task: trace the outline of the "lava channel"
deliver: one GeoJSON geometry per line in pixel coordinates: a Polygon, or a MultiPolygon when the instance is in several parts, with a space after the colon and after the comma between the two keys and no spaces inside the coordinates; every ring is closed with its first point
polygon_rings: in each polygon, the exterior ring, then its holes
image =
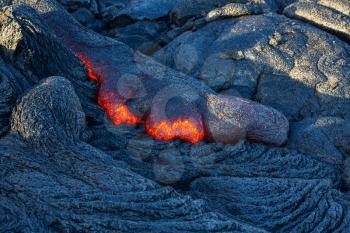
{"type": "MultiPolygon", "coordinates": [[[[104,93],[99,89],[98,100],[98,104],[106,110],[108,116],[115,125],[128,124],[140,124],[145,123],[146,132],[156,140],[168,141],[180,139],[194,144],[204,139],[205,135],[203,120],[197,120],[192,118],[169,120],[160,119],[154,120],[158,117],[152,117],[148,116],[148,118],[145,122],[130,111],[127,105],[125,104],[126,100],[119,99],[115,93],[111,92],[104,93]]],[[[93,70],[91,63],[83,55],[79,54],[79,59],[84,63],[87,68],[89,78],[100,83],[104,80],[97,75],[93,70]]]]}

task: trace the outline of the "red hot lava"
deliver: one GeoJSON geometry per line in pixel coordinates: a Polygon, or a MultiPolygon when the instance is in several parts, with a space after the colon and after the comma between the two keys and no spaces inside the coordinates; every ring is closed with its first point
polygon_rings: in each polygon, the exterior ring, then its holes
{"type": "Polygon", "coordinates": [[[88,74],[90,78],[91,79],[98,82],[99,80],[98,76],[95,75],[92,68],[90,63],[84,56],[80,54],[79,57],[79,58],[83,63],[86,67],[88,72],[88,74]]]}
{"type": "Polygon", "coordinates": [[[104,108],[107,112],[108,115],[112,121],[115,125],[128,124],[135,124],[142,123],[142,120],[133,114],[124,103],[117,98],[114,93],[110,92],[101,96],[101,92],[98,99],[98,101],[99,105],[104,108]]]}
{"type": "MultiPolygon", "coordinates": [[[[162,119],[154,119],[158,117],[151,117],[149,116],[145,125],[147,134],[158,140],[168,141],[172,140],[179,139],[193,143],[193,144],[203,140],[205,134],[203,122],[202,120],[196,120],[191,118],[185,119],[178,119],[173,121],[162,119]]],[[[144,123],[144,121],[131,112],[125,103],[125,101],[118,98],[116,94],[112,92],[105,93],[99,92],[98,99],[98,104],[105,109],[112,122],[116,125],[127,124],[137,124],[144,123]]],[[[86,57],[80,54],[78,57],[86,65],[90,79],[99,82],[103,81],[105,79],[100,79],[98,75],[94,72],[91,64],[86,57]]]]}
{"type": "Polygon", "coordinates": [[[174,121],[166,120],[162,120],[151,123],[149,119],[146,123],[146,129],[147,133],[153,137],[158,140],[170,141],[171,140],[179,139],[190,142],[194,144],[200,141],[204,138],[204,129],[203,122],[199,120],[199,123],[195,120],[191,118],[187,119],[178,119],[174,121]]]}

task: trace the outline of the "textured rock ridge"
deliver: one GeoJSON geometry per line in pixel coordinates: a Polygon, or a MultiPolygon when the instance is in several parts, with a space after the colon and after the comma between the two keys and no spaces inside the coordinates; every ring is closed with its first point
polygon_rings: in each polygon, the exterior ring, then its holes
{"type": "Polygon", "coordinates": [[[7,218],[1,218],[1,229],[42,232],[74,232],[78,231],[99,232],[127,232],[131,231],[144,232],[163,232],[170,228],[174,232],[207,232],[211,231],[222,232],[265,232],[251,226],[228,219],[223,216],[206,211],[201,200],[193,200],[188,196],[182,196],[171,188],[161,187],[155,183],[129,171],[124,164],[111,160],[109,156],[98,150],[80,141],[79,136],[84,126],[84,115],[78,99],[69,81],[61,77],[50,77],[27,93],[20,101],[13,113],[12,120],[12,133],[0,140],[1,155],[0,166],[2,172],[0,182],[2,189],[0,206],[3,213],[8,213],[7,218]],[[16,209],[17,203],[22,203],[16,209]]]}
{"type": "Polygon", "coordinates": [[[214,178],[205,178],[199,179],[192,184],[195,195],[203,198],[208,201],[211,206],[219,206],[218,211],[234,216],[241,220],[261,227],[272,232],[321,232],[325,230],[331,232],[346,232],[349,228],[349,220],[350,216],[348,203],[341,202],[341,194],[331,188],[329,181],[325,180],[277,179],[264,178],[252,179],[247,179],[227,177],[218,177],[214,178]],[[310,215],[309,209],[313,210],[310,215]]]}

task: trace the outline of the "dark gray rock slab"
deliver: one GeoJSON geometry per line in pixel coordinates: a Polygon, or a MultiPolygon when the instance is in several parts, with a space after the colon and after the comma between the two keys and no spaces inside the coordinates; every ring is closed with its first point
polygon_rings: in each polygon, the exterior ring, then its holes
{"type": "Polygon", "coordinates": [[[284,9],[283,13],[289,17],[300,19],[304,21],[308,22],[321,28],[329,31],[339,36],[348,42],[350,42],[350,5],[348,1],[340,0],[329,1],[329,0],[319,1],[301,1],[294,3],[290,5],[284,9]]]}
{"type": "Polygon", "coordinates": [[[168,14],[171,10],[176,4],[178,0],[131,0],[126,6],[126,7],[119,12],[119,16],[124,14],[129,16],[133,19],[138,20],[142,20],[147,19],[152,20],[163,17],[167,16],[168,14]]]}
{"type": "Polygon", "coordinates": [[[119,27],[111,29],[112,30],[107,30],[105,34],[110,37],[114,38],[124,43],[133,49],[141,52],[147,55],[152,54],[156,51],[160,49],[162,45],[164,45],[166,39],[168,39],[163,35],[167,32],[168,28],[167,23],[163,22],[143,21],[139,21],[124,27],[119,27]]]}
{"type": "Polygon", "coordinates": [[[92,129],[90,137],[87,141],[94,146],[108,152],[113,158],[126,162],[130,167],[135,172],[160,183],[173,185],[172,186],[186,189],[193,180],[199,177],[215,177],[219,176],[246,177],[262,177],[312,179],[329,179],[335,188],[340,188],[342,181],[342,166],[333,162],[323,161],[312,153],[309,154],[301,153],[296,150],[284,148],[272,148],[267,146],[246,142],[242,142],[235,145],[225,145],[218,143],[199,143],[195,145],[178,141],[170,142],[159,142],[142,133],[142,129],[122,128],[117,128],[110,125],[106,124],[103,126],[99,126],[92,129]]]}
{"type": "Polygon", "coordinates": [[[15,105],[16,101],[20,96],[23,91],[30,86],[30,82],[15,69],[10,65],[6,63],[0,58],[0,94],[1,92],[0,99],[0,137],[7,133],[10,127],[9,128],[10,121],[10,117],[12,110],[15,105]]]}
{"type": "Polygon", "coordinates": [[[344,160],[347,155],[347,149],[350,143],[350,134],[349,136],[350,125],[350,121],[332,117],[323,117],[319,118],[308,118],[302,121],[292,124],[291,129],[290,136],[287,147],[296,149],[310,155],[317,157],[322,160],[340,165],[343,164],[344,160]]]}
{"type": "Polygon", "coordinates": [[[98,4],[100,7],[102,11],[106,8],[111,7],[124,7],[131,1],[129,0],[98,0],[98,4]]]}
{"type": "Polygon", "coordinates": [[[221,17],[232,17],[245,15],[258,14],[265,12],[273,11],[277,10],[277,6],[274,1],[268,0],[203,0],[180,0],[173,9],[171,13],[172,20],[179,25],[184,24],[188,19],[195,18],[206,17],[208,21],[211,21],[221,17]]]}
{"type": "Polygon", "coordinates": [[[104,22],[111,26],[124,26],[132,23],[136,21],[151,20],[155,20],[167,17],[170,12],[176,4],[178,0],[131,0],[126,3],[118,3],[111,6],[103,10],[101,13],[104,22]]]}
{"type": "Polygon", "coordinates": [[[81,100],[87,115],[97,120],[101,114],[95,99],[96,85],[89,80],[86,69],[82,62],[72,52],[68,47],[58,42],[53,32],[31,8],[23,5],[15,8],[6,6],[0,9],[1,20],[0,21],[0,50],[4,61],[12,65],[19,73],[26,77],[20,79],[20,83],[25,82],[26,78],[32,85],[36,83],[41,79],[53,75],[63,75],[72,82],[81,100]]]}
{"type": "Polygon", "coordinates": [[[280,15],[271,13],[263,15],[251,16],[215,21],[196,31],[187,31],[154,55],[157,60],[178,70],[202,80],[214,90],[219,92],[229,89],[236,89],[241,96],[258,100],[262,103],[272,106],[286,114],[289,119],[298,120],[312,116],[332,116],[348,118],[350,66],[349,46],[338,38],[303,22],[292,20],[280,15]]]}
{"type": "Polygon", "coordinates": [[[195,195],[203,198],[207,201],[209,205],[221,212],[230,215],[234,218],[263,228],[269,231],[274,232],[341,232],[345,233],[349,230],[350,209],[349,203],[343,200],[342,194],[333,189],[329,181],[325,180],[279,179],[264,178],[248,179],[229,177],[217,177],[215,178],[202,178],[197,180],[192,183],[192,188],[195,195]]]}
{"type": "Polygon", "coordinates": [[[204,17],[206,13],[220,6],[223,6],[233,1],[229,0],[211,0],[213,1],[205,0],[179,0],[177,4],[174,7],[171,12],[172,21],[179,25],[180,25],[184,24],[187,20],[194,17],[195,18],[204,17]]]}
{"type": "Polygon", "coordinates": [[[94,22],[94,15],[88,9],[84,8],[79,8],[79,9],[72,13],[72,14],[76,20],[80,23],[85,26],[91,27],[91,23],[92,25],[94,22]]]}
{"type": "Polygon", "coordinates": [[[318,0],[317,3],[323,6],[325,6],[336,10],[339,12],[340,12],[345,15],[350,16],[350,2],[346,0],[318,0]]]}
{"type": "Polygon", "coordinates": [[[274,11],[276,10],[274,6],[275,6],[273,1],[256,1],[252,0],[254,1],[237,1],[215,9],[210,11],[206,16],[206,20],[208,21],[212,21],[220,18],[239,17],[239,16],[252,15],[260,14],[269,12],[274,11]]]}
{"type": "Polygon", "coordinates": [[[80,8],[89,8],[91,3],[94,0],[59,0],[57,1],[68,9],[66,10],[73,11],[78,10],[80,8]]]}

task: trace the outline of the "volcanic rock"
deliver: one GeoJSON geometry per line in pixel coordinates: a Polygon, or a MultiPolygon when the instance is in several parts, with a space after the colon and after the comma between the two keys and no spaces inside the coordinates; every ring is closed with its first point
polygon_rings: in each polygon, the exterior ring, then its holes
{"type": "Polygon", "coordinates": [[[76,20],[80,23],[85,26],[91,25],[94,21],[94,17],[92,13],[88,10],[84,8],[80,8],[72,14],[76,20]]]}
{"type": "Polygon", "coordinates": [[[268,178],[250,178],[246,179],[229,177],[216,177],[214,178],[201,178],[193,182],[191,186],[195,195],[200,197],[208,201],[209,205],[218,208],[218,212],[233,216],[238,219],[273,232],[310,232],[314,231],[345,232],[349,229],[350,207],[349,202],[343,202],[344,198],[342,194],[332,188],[331,184],[327,179],[323,180],[282,179],[268,178]]]}
{"type": "Polygon", "coordinates": [[[322,117],[320,118],[308,118],[293,124],[288,143],[288,147],[297,149],[303,152],[314,156],[322,160],[324,160],[330,163],[342,164],[347,155],[346,151],[350,143],[350,137],[349,133],[350,121],[332,117],[322,117]]]}
{"type": "Polygon", "coordinates": [[[249,1],[245,3],[240,3],[240,1],[237,2],[239,3],[230,3],[222,7],[214,9],[207,14],[206,19],[208,21],[212,21],[219,18],[234,17],[242,16],[247,15],[262,14],[262,13],[271,11],[270,7],[269,6],[266,2],[262,1],[249,1]]]}
{"type": "Polygon", "coordinates": [[[80,8],[86,8],[90,6],[90,0],[58,0],[59,2],[69,10],[71,11],[78,10],[80,8]]]}
{"type": "Polygon", "coordinates": [[[349,1],[339,0],[335,1],[329,0],[322,0],[318,1],[301,1],[294,3],[290,5],[284,9],[283,13],[289,17],[300,19],[311,23],[324,29],[328,30],[337,35],[343,38],[347,41],[350,41],[350,5],[349,1]]]}
{"type": "Polygon", "coordinates": [[[11,127],[11,134],[0,140],[1,155],[0,164],[2,172],[0,182],[2,189],[0,207],[3,213],[8,213],[8,218],[1,218],[1,229],[24,231],[46,232],[47,230],[61,232],[77,231],[102,232],[126,232],[130,231],[145,232],[161,232],[170,228],[177,232],[207,231],[212,230],[220,232],[234,231],[239,232],[264,231],[235,221],[229,220],[223,216],[206,211],[201,200],[193,200],[187,196],[182,196],[171,188],[161,187],[155,183],[129,171],[124,164],[111,160],[109,156],[85,143],[79,140],[85,125],[85,117],[79,102],[78,97],[69,81],[61,77],[51,77],[44,80],[22,98],[13,113],[11,127]]]}
{"type": "Polygon", "coordinates": [[[133,49],[141,52],[145,54],[152,54],[160,49],[161,45],[165,43],[166,37],[164,37],[164,33],[169,29],[165,23],[149,21],[139,21],[124,27],[114,28],[108,31],[107,35],[120,41],[124,43],[133,49]]]}
{"type": "MultiPolygon", "coordinates": [[[[288,122],[282,114],[275,110],[250,101],[234,97],[224,97],[215,94],[202,82],[168,68],[137,52],[134,52],[124,44],[102,36],[83,28],[59,6],[50,2],[43,2],[39,4],[28,1],[26,5],[15,5],[11,7],[5,7],[9,14],[22,15],[23,18],[9,17],[9,21],[21,25],[21,21],[30,22],[31,14],[36,14],[34,23],[38,24],[39,35],[46,28],[54,34],[43,35],[45,44],[39,40],[30,42],[38,45],[36,49],[41,49],[43,45],[50,45],[63,53],[70,53],[69,47],[75,54],[70,61],[62,62],[59,58],[59,54],[39,54],[47,50],[41,50],[37,51],[38,59],[29,59],[28,66],[34,66],[29,62],[38,62],[37,60],[47,58],[42,62],[59,63],[50,69],[45,66],[39,66],[35,70],[39,75],[57,73],[61,71],[56,69],[67,68],[79,58],[88,68],[90,78],[101,83],[98,93],[98,102],[107,112],[112,121],[117,125],[124,123],[131,124],[144,123],[148,133],[156,139],[167,140],[180,139],[194,143],[205,138],[212,141],[228,143],[235,143],[245,138],[279,146],[286,142],[288,131],[288,122]],[[41,26],[38,21],[41,15],[47,24],[41,26]],[[168,109],[176,109],[179,115],[172,114],[168,109]],[[180,106],[172,100],[177,97],[181,102],[180,106]],[[63,29],[56,25],[68,25],[63,29]]],[[[31,48],[27,42],[24,47],[24,57],[31,48]]],[[[34,40],[36,37],[31,36],[23,41],[34,40]]],[[[80,82],[73,79],[73,82],[84,85],[85,81],[80,82]]],[[[71,76],[74,76],[75,69],[71,69],[71,76]]]]}
{"type": "Polygon", "coordinates": [[[29,83],[24,76],[23,76],[10,65],[5,63],[1,58],[0,60],[0,94],[1,92],[0,101],[0,136],[2,136],[9,131],[10,116],[17,99],[24,90],[26,88],[29,86],[29,83]]]}
{"type": "Polygon", "coordinates": [[[23,5],[15,7],[3,7],[0,12],[2,19],[0,22],[0,32],[1,36],[0,43],[0,50],[3,55],[4,60],[13,65],[19,72],[27,78],[18,79],[20,83],[25,82],[26,79],[32,83],[36,83],[41,79],[53,75],[63,75],[72,82],[80,98],[83,99],[82,103],[89,117],[98,118],[98,108],[95,102],[95,94],[96,86],[87,78],[87,74],[85,68],[80,60],[63,44],[58,42],[53,32],[46,24],[42,23],[42,19],[36,14],[34,10],[27,6],[23,5]]]}
{"type": "Polygon", "coordinates": [[[172,9],[176,4],[178,0],[132,0],[125,4],[121,4],[115,5],[106,9],[102,14],[104,16],[104,20],[110,25],[124,25],[130,24],[135,21],[150,20],[154,20],[166,17],[172,9]]]}
{"type": "Polygon", "coordinates": [[[349,97],[350,65],[349,45],[330,34],[302,22],[289,19],[280,15],[270,13],[268,14],[215,21],[196,31],[184,33],[154,55],[157,60],[178,70],[202,80],[215,91],[222,91],[228,89],[236,89],[241,96],[257,100],[262,103],[273,107],[281,111],[290,119],[298,120],[312,116],[332,116],[348,118],[349,97]]]}
{"type": "Polygon", "coordinates": [[[142,1],[118,0],[60,1],[64,7],[52,0],[0,0],[0,232],[255,232],[335,232],[348,233],[350,198],[349,121],[349,47],[345,27],[349,13],[347,0],[296,1],[292,0],[240,0],[142,1]],[[188,143],[192,137],[165,134],[164,129],[181,129],[180,132],[196,132],[207,137],[195,143],[188,143]],[[176,122],[174,128],[166,121],[152,128],[149,124],[165,116],[176,122]],[[287,136],[288,121],[269,105],[285,114],[290,121],[290,132],[287,136]],[[178,121],[181,116],[192,116],[196,121],[178,121]],[[257,143],[256,139],[261,142],[276,142],[280,147],[257,143]],[[154,56],[160,63],[134,49],[150,55],[160,49],[154,56]],[[86,25],[89,29],[83,27],[75,19],[86,25]],[[205,17],[214,13],[208,22],[205,17]],[[257,100],[263,105],[245,99],[257,100]],[[103,36],[111,36],[123,42],[103,36]]]}

